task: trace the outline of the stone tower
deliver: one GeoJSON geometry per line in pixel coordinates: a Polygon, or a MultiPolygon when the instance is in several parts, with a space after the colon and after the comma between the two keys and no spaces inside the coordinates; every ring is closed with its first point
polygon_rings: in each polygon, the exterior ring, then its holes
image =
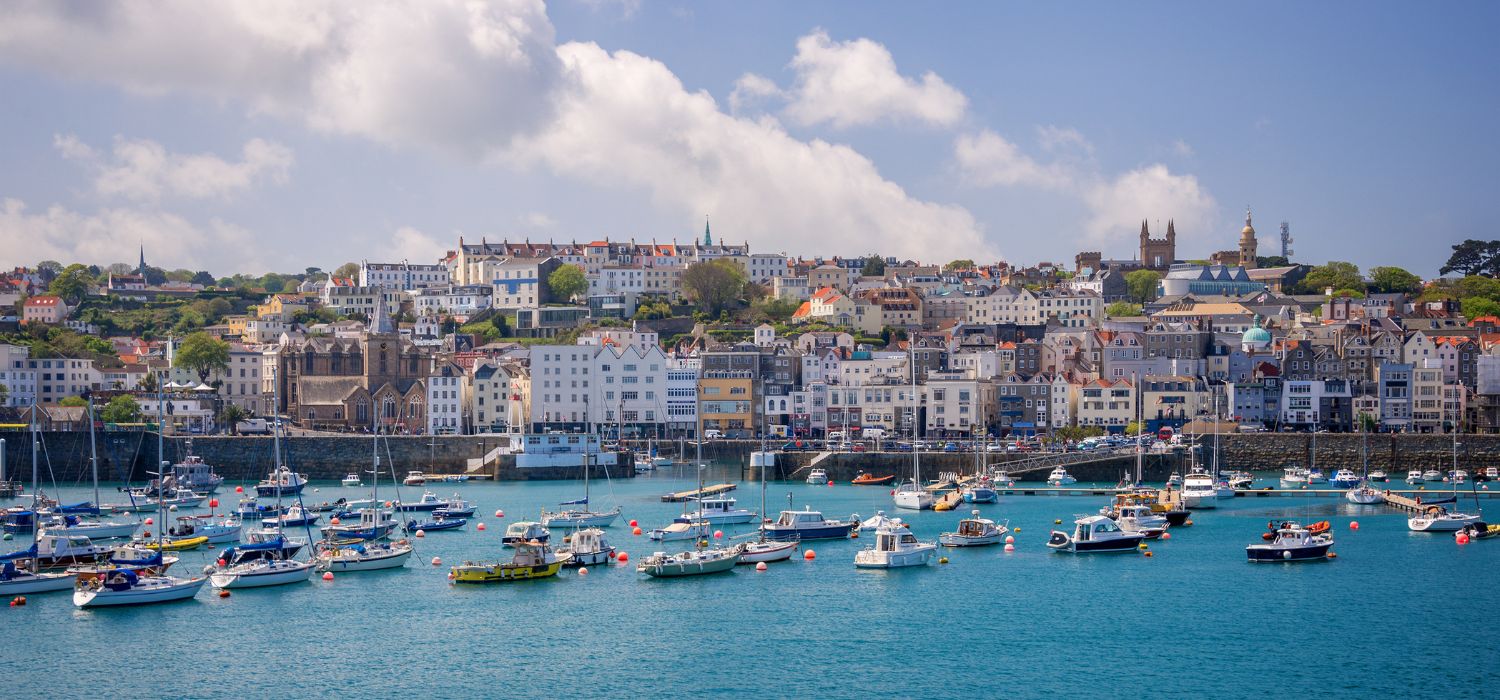
{"type": "Polygon", "coordinates": [[[1167,233],[1165,239],[1151,239],[1147,222],[1143,220],[1139,237],[1140,243],[1140,262],[1143,267],[1154,270],[1165,271],[1175,262],[1175,227],[1173,222],[1169,220],[1167,233]]]}
{"type": "Polygon", "coordinates": [[[1257,245],[1255,231],[1252,225],[1250,210],[1247,206],[1245,225],[1242,230],[1239,242],[1239,251],[1240,265],[1247,269],[1256,269],[1257,245]]]}

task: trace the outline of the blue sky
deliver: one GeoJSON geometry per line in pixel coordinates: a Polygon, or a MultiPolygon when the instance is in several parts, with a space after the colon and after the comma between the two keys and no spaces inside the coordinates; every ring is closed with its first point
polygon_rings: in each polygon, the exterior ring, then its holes
{"type": "Polygon", "coordinates": [[[1493,3],[1264,3],[1251,6],[1185,3],[658,3],[501,0],[477,15],[460,3],[308,3],[283,7],[163,2],[116,6],[11,5],[0,9],[0,154],[0,264],[27,264],[46,257],[102,263],[133,260],[140,240],[154,263],[226,273],[334,266],[353,259],[434,258],[459,238],[685,240],[700,233],[707,214],[719,235],[785,253],[854,255],[877,251],[938,262],[954,257],[1068,261],[1084,248],[1128,258],[1143,217],[1159,232],[1174,217],[1184,258],[1232,248],[1249,204],[1265,252],[1272,252],[1279,222],[1290,221],[1299,261],[1352,260],[1362,267],[1395,263],[1431,277],[1460,239],[1491,238],[1499,152],[1494,135],[1500,55],[1489,40],[1499,12],[1493,3]]]}

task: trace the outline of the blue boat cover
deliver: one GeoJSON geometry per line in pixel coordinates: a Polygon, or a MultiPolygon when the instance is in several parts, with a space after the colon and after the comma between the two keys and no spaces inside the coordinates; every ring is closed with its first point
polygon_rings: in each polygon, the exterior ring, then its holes
{"type": "Polygon", "coordinates": [[[576,500],[560,502],[559,505],[584,505],[588,503],[588,498],[585,498],[576,500]]]}
{"type": "Polygon", "coordinates": [[[8,553],[0,556],[0,561],[12,561],[24,559],[31,559],[36,557],[37,553],[37,546],[34,542],[28,549],[8,553]]]}
{"type": "Polygon", "coordinates": [[[144,550],[149,553],[145,559],[130,559],[121,557],[118,553],[112,555],[109,562],[118,566],[129,567],[148,567],[157,566],[163,563],[163,556],[160,551],[144,550]]]}
{"type": "Polygon", "coordinates": [[[105,577],[105,587],[113,591],[120,591],[127,590],[135,585],[138,581],[138,575],[133,571],[129,569],[119,569],[108,573],[105,577]]]}
{"type": "Polygon", "coordinates": [[[99,515],[101,511],[99,508],[90,502],[81,502],[76,504],[60,505],[57,509],[57,513],[68,514],[76,514],[99,515]]]}

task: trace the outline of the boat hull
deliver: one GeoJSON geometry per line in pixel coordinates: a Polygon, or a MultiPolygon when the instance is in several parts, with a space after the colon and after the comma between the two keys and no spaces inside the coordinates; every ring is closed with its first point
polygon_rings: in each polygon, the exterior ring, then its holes
{"type": "Polygon", "coordinates": [[[704,575],[726,572],[732,570],[738,562],[738,556],[727,556],[720,558],[704,561],[700,560],[659,564],[643,564],[638,567],[638,571],[654,578],[669,578],[704,575]]]}
{"type": "Polygon", "coordinates": [[[66,527],[59,529],[49,529],[50,532],[72,536],[84,536],[93,540],[106,539],[130,538],[141,525],[138,523],[125,523],[94,526],[72,527],[66,527]]]}
{"type": "Polygon", "coordinates": [[[1074,541],[1068,534],[1057,531],[1053,531],[1047,546],[1057,552],[1085,554],[1096,553],[1119,553],[1137,551],[1141,543],[1146,539],[1144,535],[1132,533],[1110,539],[1081,542],[1074,541]]]}
{"type": "Polygon", "coordinates": [[[594,513],[574,515],[566,514],[549,514],[541,519],[543,526],[550,528],[556,527],[565,528],[610,527],[621,516],[618,508],[612,511],[604,513],[594,513]]]}
{"type": "Polygon", "coordinates": [[[969,547],[995,545],[1001,543],[1004,535],[999,533],[988,535],[960,535],[956,533],[942,533],[939,537],[939,544],[948,547],[969,547]]]}
{"type": "Polygon", "coordinates": [[[796,542],[767,542],[765,543],[753,543],[746,545],[738,560],[738,564],[750,564],[789,560],[797,547],[796,542]]]}
{"type": "Polygon", "coordinates": [[[765,534],[768,539],[785,542],[834,539],[846,539],[859,524],[855,523],[836,526],[824,526],[813,528],[779,528],[773,525],[766,525],[765,534]]]}
{"type": "Polygon", "coordinates": [[[257,567],[243,572],[229,571],[221,571],[210,575],[210,580],[215,588],[226,589],[236,589],[274,586],[308,581],[315,567],[312,562],[296,562],[296,566],[263,568],[257,567]]]}
{"type": "Polygon", "coordinates": [[[965,503],[978,504],[990,504],[999,502],[999,493],[989,488],[980,487],[966,490],[962,495],[962,499],[965,503]]]}
{"type": "Polygon", "coordinates": [[[451,568],[453,583],[496,583],[539,579],[556,576],[565,561],[560,559],[551,563],[532,566],[521,566],[510,564],[478,565],[468,565],[451,568]]]}
{"type": "Polygon", "coordinates": [[[1472,523],[1479,521],[1479,516],[1473,515],[1460,518],[1426,518],[1420,517],[1408,519],[1409,530],[1419,532],[1455,532],[1472,523]]]}
{"type": "Polygon", "coordinates": [[[121,591],[114,591],[107,588],[84,590],[75,590],[73,598],[75,605],[81,608],[139,605],[171,602],[194,598],[208,580],[207,578],[197,578],[163,586],[139,586],[121,591]]]}
{"type": "Polygon", "coordinates": [[[1325,560],[1333,542],[1309,546],[1291,548],[1260,544],[1247,545],[1247,555],[1248,561],[1256,563],[1279,562],[1297,562],[1302,561],[1325,560]]]}
{"type": "Polygon", "coordinates": [[[307,485],[303,483],[295,485],[283,485],[279,487],[275,485],[256,485],[256,492],[257,496],[266,497],[273,497],[277,496],[279,490],[281,496],[299,495],[307,485]]]}
{"type": "Polygon", "coordinates": [[[566,549],[558,549],[559,556],[566,555],[569,557],[564,561],[564,566],[588,566],[608,564],[615,550],[614,546],[606,549],[592,552],[577,552],[566,549]]]}
{"type": "Polygon", "coordinates": [[[854,563],[856,568],[867,569],[883,569],[902,568],[929,565],[936,553],[936,546],[926,545],[909,551],[894,552],[874,550],[862,550],[856,553],[854,563]]]}
{"type": "Polygon", "coordinates": [[[71,574],[43,573],[41,574],[24,574],[9,580],[0,580],[0,595],[28,594],[52,592],[70,590],[75,586],[76,575],[71,574]]]}
{"type": "Polygon", "coordinates": [[[367,556],[356,559],[326,559],[322,560],[321,568],[326,571],[340,572],[370,571],[403,567],[414,551],[408,547],[400,551],[372,556],[367,556]]]}

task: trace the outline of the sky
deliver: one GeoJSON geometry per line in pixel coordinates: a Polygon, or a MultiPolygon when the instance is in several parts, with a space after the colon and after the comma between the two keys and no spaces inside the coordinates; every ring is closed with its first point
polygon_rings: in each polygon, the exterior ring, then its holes
{"type": "Polygon", "coordinates": [[[885,254],[937,263],[958,259],[1067,263],[1082,249],[1130,259],[1143,219],[1159,237],[1174,220],[1182,259],[1234,248],[1250,207],[1263,255],[1278,253],[1279,224],[1289,222],[1296,261],[1396,265],[1434,277],[1455,242],[1494,238],[1500,51],[1492,46],[1500,3],[1137,3],[653,2],[649,0],[221,2],[64,3],[22,0],[0,4],[0,264],[134,262],[143,244],[150,264],[228,274],[296,271],[360,260],[433,262],[460,239],[689,241],[710,221],[716,238],[795,256],[885,254]]]}

